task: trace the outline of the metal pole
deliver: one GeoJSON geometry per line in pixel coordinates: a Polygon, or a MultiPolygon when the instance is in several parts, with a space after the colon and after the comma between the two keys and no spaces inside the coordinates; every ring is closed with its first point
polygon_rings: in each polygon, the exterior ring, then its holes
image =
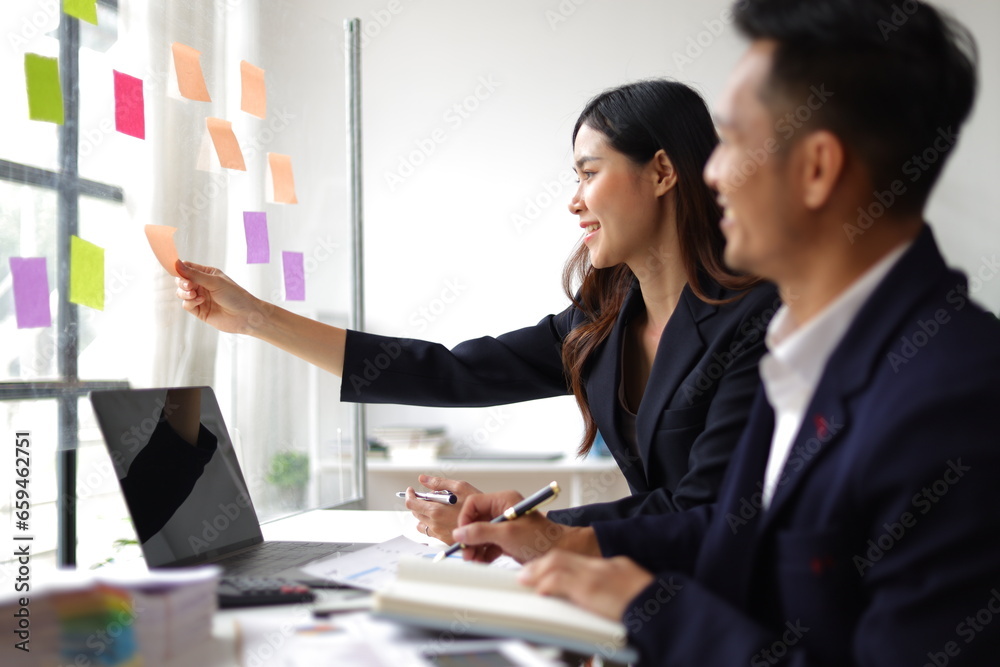
{"type": "MultiPolygon", "coordinates": [[[[60,288],[60,304],[57,317],[57,343],[59,374],[64,382],[77,383],[79,379],[77,362],[79,318],[77,306],[69,302],[70,268],[70,236],[78,234],[78,146],[79,124],[78,88],[79,72],[79,21],[63,14],[59,25],[60,62],[65,114],[64,123],[58,130],[58,146],[60,169],[58,193],[58,284],[60,288]]],[[[69,394],[58,399],[59,446],[56,453],[58,534],[57,539],[57,564],[62,567],[76,567],[76,485],[78,424],[77,395],[69,394]]]]}
{"type": "MultiPolygon", "coordinates": [[[[361,87],[361,21],[357,18],[345,20],[347,131],[349,190],[349,213],[352,236],[352,263],[354,276],[352,314],[352,325],[358,330],[364,330],[364,300],[363,211],[361,87]]],[[[366,498],[367,491],[366,458],[366,414],[363,404],[355,405],[355,451],[358,461],[359,486],[362,498],[366,498]]]]}

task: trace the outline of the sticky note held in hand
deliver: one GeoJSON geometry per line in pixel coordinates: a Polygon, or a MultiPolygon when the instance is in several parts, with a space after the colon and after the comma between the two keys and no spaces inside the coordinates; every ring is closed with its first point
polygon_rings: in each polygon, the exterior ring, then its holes
{"type": "Polygon", "coordinates": [[[175,268],[175,263],[179,259],[173,236],[177,229],[176,227],[160,225],[145,225],[145,232],[150,245],[158,261],[169,274],[176,277],[180,277],[175,268]]]}

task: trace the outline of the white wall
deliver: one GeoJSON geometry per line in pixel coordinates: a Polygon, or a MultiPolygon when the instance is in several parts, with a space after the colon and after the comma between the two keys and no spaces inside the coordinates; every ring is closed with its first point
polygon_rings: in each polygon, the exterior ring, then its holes
{"type": "MultiPolygon", "coordinates": [[[[472,337],[497,334],[532,323],[567,304],[559,285],[562,265],[580,235],[575,220],[565,209],[572,188],[558,181],[571,162],[570,135],[575,118],[589,97],[605,88],[642,77],[669,75],[694,84],[712,104],[722,90],[730,68],[745,47],[732,28],[718,20],[730,1],[708,0],[697,3],[655,0],[509,0],[500,4],[459,0],[350,0],[317,8],[337,24],[346,16],[360,16],[371,36],[363,49],[367,291],[368,329],[380,333],[417,336],[451,345],[472,337]],[[420,163],[392,184],[390,174],[400,175],[401,161],[420,163]],[[452,284],[461,287],[451,304],[439,300],[452,284]],[[421,309],[436,309],[432,320],[421,316],[421,309]],[[464,119],[452,107],[466,104],[464,119]],[[530,223],[518,226],[516,215],[530,223]]],[[[994,212],[1000,208],[1000,170],[995,157],[1000,151],[1000,78],[1000,4],[969,0],[941,1],[976,32],[982,52],[983,86],[976,111],[935,195],[929,215],[950,262],[988,278],[976,295],[994,311],[1000,310],[1000,279],[986,259],[1000,253],[1000,236],[994,212]]],[[[580,420],[571,397],[503,408],[503,425],[488,435],[489,410],[445,410],[376,406],[369,410],[370,425],[405,423],[446,424],[459,439],[487,441],[489,447],[571,449],[579,436],[580,420]]]]}

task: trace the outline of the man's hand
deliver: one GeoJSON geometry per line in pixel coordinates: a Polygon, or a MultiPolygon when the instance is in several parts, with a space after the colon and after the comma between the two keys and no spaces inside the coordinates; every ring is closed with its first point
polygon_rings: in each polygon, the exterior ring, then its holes
{"type": "Polygon", "coordinates": [[[583,608],[615,621],[621,620],[630,602],[654,581],[654,576],[626,557],[620,556],[608,559],[588,557],[559,550],[554,550],[526,566],[518,576],[521,583],[533,587],[541,594],[564,598],[583,608]]]}
{"type": "Polygon", "coordinates": [[[497,493],[473,495],[466,499],[458,519],[459,528],[454,531],[453,540],[469,546],[463,552],[464,559],[490,562],[505,553],[521,563],[535,559],[556,547],[588,555],[599,556],[600,552],[594,532],[589,528],[564,526],[548,520],[543,514],[535,511],[514,520],[494,524],[489,521],[524,499],[519,493],[511,491],[497,493]]]}
{"type": "Polygon", "coordinates": [[[465,500],[471,495],[483,493],[478,489],[467,482],[438,477],[420,475],[418,479],[421,484],[430,490],[449,490],[458,497],[457,504],[451,505],[419,499],[407,492],[406,507],[419,522],[417,528],[419,532],[451,544],[453,531],[458,525],[458,517],[465,500]]]}

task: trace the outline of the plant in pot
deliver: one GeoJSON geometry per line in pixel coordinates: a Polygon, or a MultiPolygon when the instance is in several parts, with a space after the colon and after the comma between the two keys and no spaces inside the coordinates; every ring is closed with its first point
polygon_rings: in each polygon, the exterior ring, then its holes
{"type": "Polygon", "coordinates": [[[301,452],[289,451],[283,451],[275,454],[271,459],[266,478],[269,483],[276,489],[279,503],[283,508],[296,509],[304,507],[306,487],[309,479],[309,460],[307,455],[301,452]]]}

